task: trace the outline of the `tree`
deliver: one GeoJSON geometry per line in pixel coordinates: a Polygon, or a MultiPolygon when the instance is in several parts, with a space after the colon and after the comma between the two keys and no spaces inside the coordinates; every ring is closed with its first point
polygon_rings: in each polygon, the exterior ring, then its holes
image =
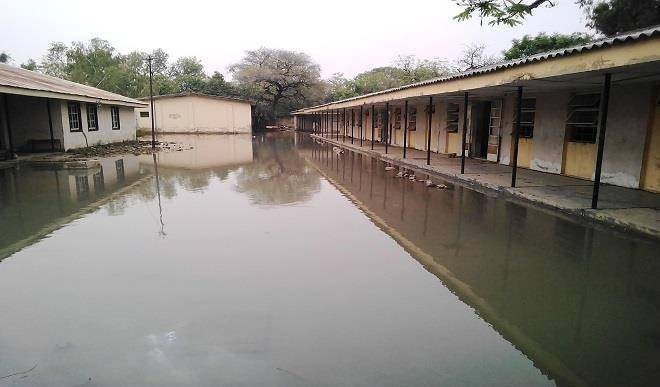
{"type": "Polygon", "coordinates": [[[50,42],[47,53],[42,60],[41,67],[44,73],[55,77],[67,79],[67,54],[68,48],[63,42],[50,42]]]}
{"type": "Polygon", "coordinates": [[[12,59],[11,55],[4,51],[0,51],[0,63],[8,63],[12,61],[12,59]]]}
{"type": "Polygon", "coordinates": [[[456,64],[460,71],[469,71],[481,67],[494,64],[501,60],[500,58],[488,55],[485,51],[485,45],[481,43],[471,43],[473,44],[466,45],[464,49],[461,57],[457,59],[456,64]]]}
{"type": "Polygon", "coordinates": [[[306,53],[266,48],[262,47],[256,50],[247,51],[243,59],[229,68],[233,78],[246,95],[257,102],[257,119],[269,122],[293,109],[321,101],[323,85],[320,78],[320,66],[312,61],[306,53]]]}
{"type": "Polygon", "coordinates": [[[207,80],[204,91],[205,93],[214,95],[231,96],[238,96],[239,92],[233,85],[225,80],[223,74],[217,71],[216,70],[208,80],[207,80]]]}
{"type": "Polygon", "coordinates": [[[502,24],[512,26],[521,24],[525,17],[532,15],[533,10],[542,6],[553,7],[556,1],[552,0],[453,0],[464,10],[454,17],[454,18],[460,21],[470,19],[474,14],[478,14],[481,19],[491,19],[488,24],[493,25],[502,24]]]}
{"type": "Polygon", "coordinates": [[[172,65],[169,72],[175,86],[179,92],[184,92],[189,91],[200,92],[204,90],[208,76],[205,74],[203,66],[198,58],[194,57],[183,57],[176,60],[172,65]]]}
{"type": "Polygon", "coordinates": [[[26,62],[21,64],[21,68],[33,71],[38,71],[39,69],[37,63],[33,59],[29,58],[26,62]]]}
{"type": "Polygon", "coordinates": [[[420,60],[413,55],[399,55],[394,62],[394,67],[400,71],[398,78],[406,84],[409,84],[418,82],[447,75],[453,72],[453,69],[444,61],[437,58],[420,60]]]}
{"type": "Polygon", "coordinates": [[[516,39],[512,40],[512,46],[503,52],[504,59],[509,60],[525,57],[552,50],[565,48],[590,42],[592,38],[590,35],[582,33],[564,34],[555,33],[551,35],[544,33],[540,33],[535,36],[525,35],[520,39],[516,39]]]}
{"type": "Polygon", "coordinates": [[[579,0],[579,4],[583,7],[588,18],[588,26],[608,36],[635,29],[644,28],[660,24],[660,0],[609,0],[605,1],[583,0],[579,0]]]}

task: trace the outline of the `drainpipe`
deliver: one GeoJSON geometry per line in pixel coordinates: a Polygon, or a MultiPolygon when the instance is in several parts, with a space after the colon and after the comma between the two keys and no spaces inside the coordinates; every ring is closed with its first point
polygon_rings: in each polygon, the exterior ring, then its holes
{"type": "Polygon", "coordinates": [[[364,120],[363,119],[363,105],[361,105],[360,108],[360,124],[359,129],[360,143],[360,147],[364,146],[363,145],[363,141],[362,137],[364,120]]]}
{"type": "Polygon", "coordinates": [[[511,187],[516,187],[517,169],[517,163],[519,143],[521,121],[522,103],[522,98],[523,90],[522,86],[518,86],[517,89],[516,124],[514,128],[514,142],[512,166],[512,174],[511,187]]]}
{"type": "Polygon", "coordinates": [[[461,174],[465,174],[465,148],[466,144],[467,126],[467,122],[468,114],[467,110],[468,106],[468,92],[464,92],[463,119],[462,138],[461,149],[461,174]]]}
{"type": "Polygon", "coordinates": [[[388,144],[389,138],[388,140],[389,135],[388,131],[389,121],[389,102],[387,102],[386,105],[386,110],[384,116],[382,132],[383,133],[385,134],[385,152],[387,155],[388,151],[388,144]]]}
{"type": "Polygon", "coordinates": [[[595,169],[594,182],[591,209],[597,209],[600,183],[602,168],[603,155],[609,105],[609,99],[611,83],[611,73],[605,73],[601,97],[599,113],[599,125],[598,142],[597,155],[595,169]]]}
{"type": "Polygon", "coordinates": [[[343,135],[342,142],[345,142],[346,132],[346,110],[344,107],[343,112],[342,120],[343,122],[343,135]]]}
{"type": "Polygon", "coordinates": [[[355,117],[355,112],[351,107],[351,144],[355,143],[354,142],[354,135],[355,117]]]}

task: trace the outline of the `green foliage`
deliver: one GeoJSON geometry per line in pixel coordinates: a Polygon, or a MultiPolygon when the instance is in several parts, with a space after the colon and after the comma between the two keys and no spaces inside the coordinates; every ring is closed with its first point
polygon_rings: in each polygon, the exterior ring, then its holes
{"type": "Polygon", "coordinates": [[[229,68],[238,87],[246,97],[256,102],[256,117],[259,122],[271,122],[277,117],[288,113],[293,110],[322,101],[324,90],[324,86],[320,78],[320,66],[312,61],[306,53],[283,50],[263,48],[247,51],[245,57],[239,62],[229,68]]]}
{"type": "Polygon", "coordinates": [[[590,35],[582,33],[564,34],[555,33],[550,35],[542,32],[535,36],[525,35],[520,39],[514,39],[510,48],[503,52],[504,59],[509,60],[525,57],[548,51],[565,48],[590,42],[592,38],[590,35]]]}
{"type": "Polygon", "coordinates": [[[554,6],[554,0],[454,0],[463,10],[453,18],[459,21],[464,21],[470,19],[475,13],[482,19],[489,19],[489,25],[502,25],[515,26],[521,23],[526,17],[532,14],[533,10],[543,5],[550,7],[554,6]]]}
{"type": "Polygon", "coordinates": [[[31,58],[26,61],[27,62],[20,64],[21,68],[33,71],[37,71],[38,70],[38,66],[36,62],[32,59],[31,58]]]}
{"type": "Polygon", "coordinates": [[[341,74],[334,74],[328,81],[328,90],[325,100],[329,102],[384,90],[447,75],[452,73],[455,70],[445,62],[438,59],[430,59],[420,60],[410,54],[409,56],[400,56],[395,59],[393,66],[378,67],[368,71],[359,74],[352,79],[347,79],[341,74]]]}
{"type": "Polygon", "coordinates": [[[4,51],[0,51],[0,63],[8,63],[13,60],[10,54],[4,51]]]}
{"type": "Polygon", "coordinates": [[[174,82],[175,87],[180,91],[185,92],[189,91],[196,92],[200,92],[204,90],[207,78],[200,60],[195,57],[183,57],[176,60],[170,68],[170,76],[174,82]]]}
{"type": "Polygon", "coordinates": [[[660,0],[603,0],[599,1],[589,0],[580,0],[579,4],[585,8],[585,12],[588,18],[588,26],[604,34],[609,36],[628,31],[660,24],[660,0]]]}

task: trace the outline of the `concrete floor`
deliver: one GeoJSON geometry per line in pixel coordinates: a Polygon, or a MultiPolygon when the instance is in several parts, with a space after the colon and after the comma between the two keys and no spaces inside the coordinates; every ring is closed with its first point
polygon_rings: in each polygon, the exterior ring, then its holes
{"type": "Polygon", "coordinates": [[[460,173],[461,157],[453,157],[431,152],[431,165],[426,165],[426,152],[408,148],[405,160],[403,156],[403,148],[397,145],[389,146],[386,154],[384,145],[376,142],[372,151],[370,141],[364,139],[360,147],[360,141],[355,139],[351,145],[350,138],[339,137],[338,141],[333,135],[332,139],[313,135],[321,140],[382,159],[407,168],[411,168],[443,178],[479,187],[483,187],[505,193],[519,199],[625,229],[660,238],[660,195],[645,191],[602,184],[600,190],[598,210],[591,209],[593,182],[571,177],[518,168],[516,188],[511,187],[512,167],[482,160],[467,158],[465,164],[465,174],[460,173]]]}

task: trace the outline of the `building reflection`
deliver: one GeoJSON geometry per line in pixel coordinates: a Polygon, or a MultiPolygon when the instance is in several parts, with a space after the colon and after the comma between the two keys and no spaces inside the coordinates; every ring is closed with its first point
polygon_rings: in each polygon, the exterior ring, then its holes
{"type": "Polygon", "coordinates": [[[66,169],[61,165],[39,166],[19,165],[14,167],[0,169],[0,244],[0,260],[27,246],[60,226],[74,219],[83,213],[98,207],[113,193],[133,183],[143,176],[140,172],[138,158],[132,154],[98,159],[98,165],[85,169],[66,169]]]}
{"type": "Polygon", "coordinates": [[[363,155],[350,152],[338,155],[328,146],[319,145],[302,137],[298,137],[299,150],[320,172],[368,215],[373,223],[391,236],[416,259],[508,340],[534,361],[539,368],[561,385],[621,385],[632,386],[653,385],[660,377],[660,283],[660,262],[657,258],[658,242],[634,237],[578,223],[571,219],[506,201],[491,194],[478,192],[448,183],[448,189],[427,188],[423,183],[393,177],[398,171],[385,171],[385,164],[363,155]]]}

